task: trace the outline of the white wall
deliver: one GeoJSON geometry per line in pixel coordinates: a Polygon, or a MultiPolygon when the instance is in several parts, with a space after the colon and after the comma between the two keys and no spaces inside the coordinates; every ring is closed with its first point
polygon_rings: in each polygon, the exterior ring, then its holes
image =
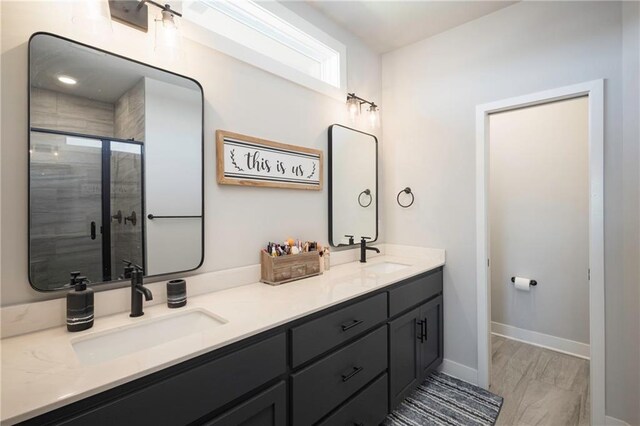
{"type": "MultiPolygon", "coordinates": [[[[161,215],[199,216],[202,211],[202,188],[201,171],[202,151],[201,147],[202,123],[202,104],[200,91],[196,88],[187,88],[145,77],[144,81],[145,135],[145,208],[147,214],[161,215]]],[[[174,271],[182,271],[196,268],[202,260],[202,219],[195,218],[149,219],[145,216],[146,273],[151,276],[174,271]]]]}
{"type": "MultiPolygon", "coordinates": [[[[2,121],[1,125],[2,265],[1,278],[2,306],[65,295],[37,293],[28,286],[27,274],[27,40],[34,31],[48,31],[72,38],[132,58],[192,77],[201,83],[204,89],[205,177],[205,262],[197,272],[206,272],[259,263],[259,251],[264,243],[291,237],[327,242],[328,236],[328,211],[327,192],[229,186],[217,185],[215,174],[215,129],[224,129],[286,143],[326,150],[328,127],[335,122],[354,127],[348,120],[345,103],[308,89],[231,58],[187,39],[183,43],[185,62],[168,66],[154,55],[154,30],[147,33],[113,22],[113,34],[106,37],[102,34],[90,35],[86,23],[70,23],[72,5],[68,2],[47,2],[3,1],[1,23],[2,51],[2,121]],[[303,211],[286,206],[304,206],[303,211]]],[[[305,3],[284,3],[286,6],[346,45],[348,66],[347,90],[374,101],[380,100],[380,58],[356,38],[330,21],[305,3]]],[[[354,125],[369,133],[365,119],[354,125]]]]}
{"type": "Polygon", "coordinates": [[[606,290],[606,414],[634,424],[640,423],[638,403],[640,390],[638,314],[640,298],[638,294],[638,174],[637,88],[639,40],[627,27],[638,24],[638,2],[521,2],[479,19],[383,56],[383,163],[386,185],[385,199],[390,200],[402,187],[411,186],[417,198],[412,209],[402,209],[391,202],[383,203],[386,242],[447,248],[447,265],[444,270],[445,358],[477,369],[475,242],[475,105],[605,77],[605,268],[606,290]]]}
{"type": "Polygon", "coordinates": [[[491,317],[494,322],[583,343],[589,344],[589,288],[588,273],[589,249],[588,97],[573,99],[490,115],[489,203],[491,278],[491,317]],[[538,280],[538,285],[527,292],[516,290],[510,280],[512,276],[526,277],[538,280]]]}

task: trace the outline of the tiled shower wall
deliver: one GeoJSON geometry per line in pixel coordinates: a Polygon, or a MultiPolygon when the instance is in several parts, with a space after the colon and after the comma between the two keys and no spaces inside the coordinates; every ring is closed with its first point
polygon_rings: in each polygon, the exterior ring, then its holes
{"type": "Polygon", "coordinates": [[[113,104],[75,96],[40,88],[31,87],[31,127],[90,135],[94,135],[111,137],[115,136],[114,131],[115,108],[113,104]]]}

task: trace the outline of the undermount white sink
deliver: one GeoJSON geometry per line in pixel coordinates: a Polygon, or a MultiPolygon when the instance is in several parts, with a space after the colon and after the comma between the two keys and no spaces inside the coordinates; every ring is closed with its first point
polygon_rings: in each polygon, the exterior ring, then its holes
{"type": "Polygon", "coordinates": [[[364,268],[367,272],[370,272],[378,274],[383,274],[395,272],[409,267],[411,265],[400,264],[402,263],[388,262],[382,262],[375,264],[371,265],[364,268]]]}
{"type": "Polygon", "coordinates": [[[93,364],[118,358],[122,356],[150,348],[199,333],[205,332],[222,325],[228,321],[202,310],[191,310],[146,320],[142,318],[139,323],[89,336],[76,338],[71,343],[78,358],[83,364],[93,364]]]}

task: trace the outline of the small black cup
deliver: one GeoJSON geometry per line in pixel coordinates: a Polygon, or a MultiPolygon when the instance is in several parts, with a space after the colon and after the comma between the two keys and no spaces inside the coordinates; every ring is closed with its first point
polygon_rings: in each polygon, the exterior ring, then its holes
{"type": "Polygon", "coordinates": [[[185,306],[187,302],[186,287],[186,281],[182,279],[178,279],[176,280],[172,280],[167,282],[167,304],[169,308],[179,308],[185,306]]]}

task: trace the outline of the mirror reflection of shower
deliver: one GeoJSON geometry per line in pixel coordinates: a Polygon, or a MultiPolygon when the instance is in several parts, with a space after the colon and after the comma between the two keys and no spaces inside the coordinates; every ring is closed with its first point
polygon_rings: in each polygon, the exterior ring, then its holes
{"type": "Polygon", "coordinates": [[[38,285],[51,289],[58,288],[68,281],[69,271],[80,270],[93,283],[119,278],[123,273],[123,258],[142,265],[144,257],[142,248],[143,228],[136,219],[143,211],[143,145],[139,142],[87,137],[56,131],[32,129],[30,153],[31,196],[31,231],[30,235],[31,277],[38,285]]]}

